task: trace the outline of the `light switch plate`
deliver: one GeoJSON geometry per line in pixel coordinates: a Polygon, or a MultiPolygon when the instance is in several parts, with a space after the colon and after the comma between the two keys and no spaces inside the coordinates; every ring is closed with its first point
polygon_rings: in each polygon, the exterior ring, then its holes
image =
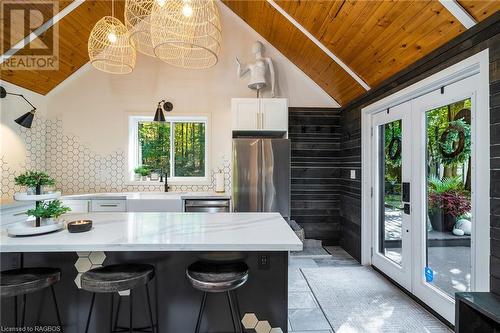
{"type": "Polygon", "coordinates": [[[356,179],[356,171],[354,170],[350,170],[350,179],[356,179]]]}

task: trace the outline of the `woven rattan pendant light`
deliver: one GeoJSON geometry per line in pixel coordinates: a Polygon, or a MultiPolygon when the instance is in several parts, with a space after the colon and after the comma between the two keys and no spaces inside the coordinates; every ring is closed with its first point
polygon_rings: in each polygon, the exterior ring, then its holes
{"type": "Polygon", "coordinates": [[[151,37],[155,55],[166,63],[182,68],[197,69],[209,68],[217,64],[222,36],[219,12],[214,0],[155,0],[151,11],[151,37]]]}
{"type": "Polygon", "coordinates": [[[150,56],[155,56],[151,38],[150,15],[155,0],[126,0],[125,5],[125,24],[129,32],[133,44],[137,51],[150,56]]]}
{"type": "Polygon", "coordinates": [[[135,50],[132,45],[130,40],[128,31],[124,24],[114,17],[114,3],[112,3],[112,16],[106,16],[99,20],[93,28],[88,41],[88,50],[90,61],[95,68],[108,73],[117,74],[125,74],[130,73],[134,69],[136,58],[135,50]]]}

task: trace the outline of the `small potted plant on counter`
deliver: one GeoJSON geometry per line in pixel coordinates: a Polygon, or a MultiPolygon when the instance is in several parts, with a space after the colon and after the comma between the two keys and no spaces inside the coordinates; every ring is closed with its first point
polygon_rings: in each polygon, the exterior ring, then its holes
{"type": "Polygon", "coordinates": [[[141,166],[139,166],[134,169],[134,181],[140,181],[141,179],[141,172],[143,167],[141,166]]]}
{"type": "Polygon", "coordinates": [[[35,209],[31,209],[27,211],[27,216],[33,216],[40,219],[43,224],[55,223],[58,218],[65,213],[71,210],[69,207],[63,206],[61,200],[54,200],[50,201],[44,202],[38,205],[35,209]]]}
{"type": "Polygon", "coordinates": [[[458,178],[445,178],[442,180],[436,177],[431,177],[429,180],[429,215],[433,230],[440,231],[452,231],[458,217],[470,212],[471,206],[470,199],[465,191],[464,192],[462,181],[458,178]]]}
{"type": "Polygon", "coordinates": [[[150,170],[149,166],[145,165],[144,164],[141,168],[140,173],[142,182],[143,181],[147,181],[151,171],[150,170]]]}
{"type": "Polygon", "coordinates": [[[26,186],[28,194],[43,194],[43,186],[52,186],[56,183],[53,178],[49,177],[47,173],[39,171],[28,171],[14,178],[17,185],[26,186]]]}

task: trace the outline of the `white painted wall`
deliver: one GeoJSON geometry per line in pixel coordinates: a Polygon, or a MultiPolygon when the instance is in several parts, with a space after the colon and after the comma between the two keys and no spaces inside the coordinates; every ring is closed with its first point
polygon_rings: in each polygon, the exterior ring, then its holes
{"type": "MultiPolygon", "coordinates": [[[[307,76],[228,8],[219,2],[223,32],[223,43],[218,65],[206,70],[185,70],[170,66],[155,58],[138,54],[136,67],[133,73],[126,75],[112,75],[98,71],[88,63],[44,97],[33,93],[33,102],[39,106],[41,114],[46,114],[48,121],[47,129],[59,131],[61,123],[63,133],[78,141],[79,147],[88,148],[94,153],[104,157],[117,152],[126,152],[128,143],[127,115],[138,113],[154,114],[158,101],[164,98],[172,102],[175,108],[171,115],[188,114],[209,114],[211,121],[211,167],[220,165],[222,156],[230,157],[231,153],[231,124],[230,103],[231,97],[253,97],[256,93],[247,88],[248,77],[237,78],[235,57],[237,56],[243,61],[252,61],[251,44],[258,39],[265,45],[264,55],[273,59],[277,74],[277,97],[288,97],[290,106],[329,107],[338,107],[338,104],[307,76]]],[[[2,136],[9,145],[9,161],[20,166],[25,164],[25,151],[14,147],[23,147],[16,132],[16,124],[11,121],[23,112],[17,111],[2,116],[2,127],[6,124],[2,136]]],[[[52,142],[47,147],[47,166],[49,171],[54,152],[51,147],[60,145],[52,142]]],[[[16,107],[25,110],[22,101],[11,98],[8,103],[15,103],[16,107]]],[[[103,185],[102,190],[108,189],[103,185]]]]}
{"type": "Polygon", "coordinates": [[[0,81],[0,85],[4,87],[7,91],[12,93],[23,94],[37,109],[31,129],[23,128],[13,121],[25,113],[31,110],[31,106],[20,97],[9,95],[0,100],[0,174],[1,181],[0,188],[0,194],[2,198],[6,198],[11,197],[14,192],[19,189],[14,183],[14,176],[25,170],[27,167],[34,169],[43,170],[45,166],[45,123],[36,120],[45,118],[47,111],[47,97],[30,91],[4,81],[0,81]]]}

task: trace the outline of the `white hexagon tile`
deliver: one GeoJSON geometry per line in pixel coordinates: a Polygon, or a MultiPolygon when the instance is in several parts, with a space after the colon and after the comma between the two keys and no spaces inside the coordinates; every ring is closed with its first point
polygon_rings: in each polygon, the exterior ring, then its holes
{"type": "MultiPolygon", "coordinates": [[[[19,136],[26,144],[26,165],[10,165],[4,156],[0,156],[1,181],[0,194],[2,198],[12,198],[13,194],[22,189],[14,184],[14,176],[26,170],[46,170],[56,181],[56,187],[64,193],[118,192],[125,191],[161,191],[163,186],[160,182],[149,185],[126,185],[125,172],[127,165],[126,153],[120,150],[104,155],[97,153],[81,142],[79,137],[63,132],[62,119],[46,119],[40,116],[34,121],[31,129],[19,128],[19,136]]],[[[215,187],[216,168],[211,172],[211,185],[172,185],[172,191],[213,191],[215,187]]],[[[231,172],[230,161],[226,158],[222,158],[223,162],[218,168],[224,173],[226,192],[231,190],[231,172]]]]}
{"type": "Polygon", "coordinates": [[[270,324],[267,320],[258,320],[257,316],[253,313],[245,313],[241,320],[244,329],[249,332],[260,333],[283,333],[282,329],[278,327],[272,328],[270,324]]]}
{"type": "Polygon", "coordinates": [[[81,289],[81,274],[93,268],[101,267],[104,262],[106,257],[104,252],[98,251],[92,252],[77,252],[78,258],[74,265],[78,273],[74,281],[78,288],[81,289]]]}

